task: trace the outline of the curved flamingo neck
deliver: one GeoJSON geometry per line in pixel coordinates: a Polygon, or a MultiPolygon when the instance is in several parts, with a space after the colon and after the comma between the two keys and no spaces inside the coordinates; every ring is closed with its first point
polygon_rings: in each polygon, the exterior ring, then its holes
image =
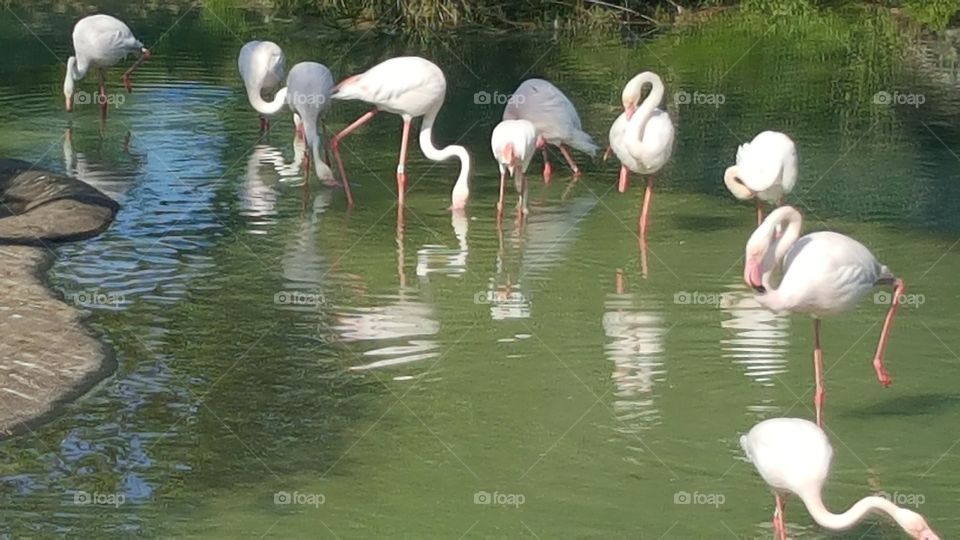
{"type": "Polygon", "coordinates": [[[781,290],[773,287],[772,278],[775,271],[780,268],[787,253],[799,238],[802,226],[802,215],[793,208],[785,206],[773,211],[754,233],[751,240],[755,238],[767,244],[761,265],[761,281],[766,292],[758,297],[759,301],[770,309],[779,311],[792,309],[794,300],[781,290]]]}
{"type": "Polygon", "coordinates": [[[439,107],[429,111],[424,115],[419,135],[419,143],[422,151],[427,158],[436,161],[440,161],[455,157],[459,158],[461,166],[459,175],[451,193],[451,208],[456,209],[464,208],[469,197],[469,175],[471,171],[471,162],[469,154],[463,146],[451,145],[439,149],[434,146],[432,140],[432,130],[435,119],[439,111],[439,107]]]}
{"type": "Polygon", "coordinates": [[[862,498],[846,511],[841,514],[834,514],[825,507],[820,492],[815,492],[801,497],[808,511],[817,523],[825,528],[833,530],[842,530],[850,528],[860,522],[869,513],[875,510],[885,513],[895,520],[897,519],[896,513],[900,508],[885,498],[874,496],[869,496],[862,498]]]}
{"type": "Polygon", "coordinates": [[[265,115],[272,115],[277,113],[284,107],[287,94],[287,87],[282,88],[277,92],[272,101],[268,102],[261,95],[261,86],[260,82],[250,83],[245,83],[248,99],[252,107],[259,113],[265,115]]]}
{"type": "Polygon", "coordinates": [[[729,191],[739,200],[747,200],[752,198],[755,196],[754,192],[745,186],[739,179],[739,167],[736,165],[726,168],[724,175],[724,182],[729,191]]]}
{"type": "Polygon", "coordinates": [[[633,102],[635,106],[642,93],[642,88],[649,83],[651,91],[639,105],[628,123],[628,130],[632,136],[627,138],[628,145],[632,148],[632,153],[643,158],[649,151],[643,137],[646,125],[661,102],[665,91],[661,78],[652,72],[644,72],[633,78],[627,85],[631,90],[636,87],[636,98],[633,102]]]}

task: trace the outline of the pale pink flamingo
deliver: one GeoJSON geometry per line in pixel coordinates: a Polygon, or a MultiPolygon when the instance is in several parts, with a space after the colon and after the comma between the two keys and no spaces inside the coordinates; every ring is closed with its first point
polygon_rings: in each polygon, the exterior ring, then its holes
{"type": "Polygon", "coordinates": [[[285,59],[282,49],[275,43],[268,41],[254,41],[247,42],[241,49],[238,59],[238,68],[245,87],[248,100],[250,104],[260,115],[260,128],[262,132],[269,129],[269,117],[277,113],[284,107],[286,100],[286,92],[281,88],[285,79],[285,59]],[[264,99],[264,94],[274,94],[272,101],[264,99]]]}
{"type": "Polygon", "coordinates": [[[503,114],[502,120],[527,120],[533,124],[538,133],[537,148],[542,150],[544,162],[543,177],[545,182],[549,182],[552,175],[552,167],[550,163],[546,146],[548,144],[557,145],[575,176],[580,176],[581,172],[570,152],[569,146],[593,157],[599,149],[590,136],[583,131],[581,121],[574,106],[564,93],[551,83],[542,79],[530,79],[523,82],[513,93],[509,99],[503,114]]]}
{"type": "Polygon", "coordinates": [[[613,123],[609,132],[610,145],[605,154],[604,159],[613,151],[621,162],[618,190],[622,193],[627,190],[630,171],[648,176],[640,220],[641,237],[645,238],[649,220],[649,211],[653,195],[654,175],[668,162],[673,150],[675,131],[668,113],[658,108],[663,98],[665,88],[661,78],[653,72],[644,72],[635,76],[627,83],[622,92],[622,104],[625,110],[613,123]],[[651,90],[641,104],[642,90],[649,83],[651,90]]]}
{"type": "Polygon", "coordinates": [[[742,200],[755,199],[758,226],[763,220],[762,201],[782,206],[785,195],[790,193],[794,187],[798,174],[798,162],[795,144],[788,136],[780,132],[764,131],[759,134],[749,143],[745,143],[739,146],[736,157],[736,164],[726,169],[724,175],[725,185],[736,198],[742,200]]]}
{"type": "Polygon", "coordinates": [[[744,272],[744,282],[759,293],[756,298],[764,306],[771,310],[808,313],[813,316],[814,338],[814,358],[816,385],[815,404],[818,425],[823,425],[823,406],[825,395],[822,351],[820,339],[821,317],[849,311],[877,285],[894,285],[894,290],[873,361],[875,372],[881,384],[886,387],[892,382],[883,362],[889,334],[905,285],[902,279],[895,277],[887,267],[879,263],[869,250],[854,239],[838,233],[827,231],[816,232],[800,237],[802,218],[797,210],[789,206],[782,206],[773,211],[754,232],[747,243],[744,272]],[[772,287],[771,277],[780,268],[783,276],[777,288],[772,287]]]}
{"type": "Polygon", "coordinates": [[[141,64],[150,57],[150,52],[133,34],[129,27],[123,22],[109,15],[98,14],[85,17],[77,22],[74,28],[72,37],[74,46],[75,56],[69,56],[63,89],[66,110],[72,113],[74,101],[75,82],[83,79],[91,68],[97,70],[99,81],[99,100],[102,116],[106,117],[107,99],[105,88],[105,69],[114,65],[131,53],[141,53],[140,57],[123,75],[123,84],[128,92],[132,92],[131,74],[141,64]]]}
{"type": "Polygon", "coordinates": [[[432,140],[433,125],[445,98],[446,82],[442,69],[422,57],[397,57],[385,61],[360,74],[349,77],[338,84],[334,89],[332,98],[344,100],[360,100],[373,104],[374,108],[352,123],[331,139],[330,144],[337,162],[342,181],[346,184],[347,178],[339,150],[340,140],[371,119],[381,110],[401,115],[403,124],[400,153],[396,174],[399,206],[403,206],[405,200],[406,178],[405,167],[411,123],[414,117],[423,117],[419,137],[420,148],[428,159],[439,162],[456,156],[460,161],[460,172],[451,194],[451,209],[458,210],[465,208],[469,195],[470,156],[464,146],[452,145],[439,149],[434,146],[432,140]]]}
{"type": "Polygon", "coordinates": [[[536,131],[532,123],[526,120],[504,120],[498,124],[492,132],[491,141],[491,148],[500,168],[500,178],[499,199],[497,205],[497,216],[499,220],[502,216],[506,179],[508,174],[513,176],[519,197],[517,206],[518,218],[528,213],[526,171],[536,150],[536,131]]]}
{"type": "Polygon", "coordinates": [[[759,474],[775,493],[776,505],[773,520],[774,531],[778,539],[786,540],[786,529],[784,521],[784,498],[789,492],[799,497],[815,521],[824,528],[835,531],[844,530],[852,527],[864,519],[868,513],[875,511],[888,515],[912,538],[919,540],[940,540],[921,515],[908,509],[899,507],[887,499],[879,496],[864,497],[842,514],[834,514],[827,509],[822,498],[822,490],[829,473],[833,450],[824,431],[815,424],[807,420],[795,418],[772,418],[758,423],[748,433],[740,438],[740,444],[748,458],[755,466],[759,474]]]}

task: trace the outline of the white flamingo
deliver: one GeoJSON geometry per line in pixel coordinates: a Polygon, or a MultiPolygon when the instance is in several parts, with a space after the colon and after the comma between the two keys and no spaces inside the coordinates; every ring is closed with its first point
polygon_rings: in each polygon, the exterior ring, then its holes
{"type": "Polygon", "coordinates": [[[675,134],[674,126],[667,112],[658,108],[664,96],[664,86],[660,77],[652,72],[644,72],[635,76],[627,83],[622,92],[622,104],[625,110],[613,123],[609,132],[610,145],[604,157],[606,159],[612,150],[620,161],[621,165],[618,189],[621,193],[626,191],[628,184],[630,171],[648,176],[640,220],[641,237],[645,237],[649,218],[649,209],[652,201],[654,176],[668,161],[672,153],[675,134]],[[641,103],[643,86],[651,85],[651,91],[641,103]]]}
{"type": "Polygon", "coordinates": [[[740,145],[737,152],[736,165],[728,167],[724,174],[724,183],[731,193],[739,200],[755,199],[758,225],[763,221],[762,201],[782,206],[784,197],[793,190],[798,174],[798,162],[795,144],[786,134],[773,131],[764,131],[757,135],[751,142],[740,145]]]}
{"type": "Polygon", "coordinates": [[[519,197],[517,209],[521,216],[528,213],[526,171],[536,150],[536,141],[537,137],[534,125],[526,120],[504,120],[497,125],[493,131],[491,138],[491,146],[494,156],[498,163],[500,172],[500,180],[499,199],[497,205],[498,221],[502,215],[506,178],[508,174],[513,176],[519,197]]]}
{"type": "Polygon", "coordinates": [[[238,68],[245,87],[249,103],[260,115],[260,125],[261,131],[269,130],[269,117],[279,112],[285,104],[286,92],[280,87],[284,84],[285,68],[285,57],[280,47],[271,41],[254,41],[247,42],[241,49],[238,60],[238,68]],[[272,101],[267,101],[263,98],[264,94],[274,94],[272,101]]]}
{"type": "Polygon", "coordinates": [[[847,529],[862,521],[871,510],[887,514],[912,538],[920,540],[940,540],[920,514],[898,506],[885,498],[877,496],[864,497],[842,514],[834,514],[827,509],[822,498],[822,490],[829,473],[833,450],[824,431],[811,421],[795,418],[772,418],[759,423],[739,440],[745,453],[763,479],[774,491],[776,502],[773,524],[776,535],[781,540],[786,540],[783,499],[790,492],[799,497],[815,521],[824,528],[836,531],[847,529]]]}
{"type": "Polygon", "coordinates": [[[331,144],[343,183],[347,183],[347,179],[338,146],[342,139],[368,121],[381,110],[401,115],[403,119],[403,127],[400,154],[396,173],[399,205],[404,206],[406,183],[405,167],[411,123],[414,117],[423,117],[419,137],[420,148],[428,159],[439,162],[456,156],[460,161],[460,172],[451,194],[451,209],[458,210],[465,208],[469,195],[470,156],[464,146],[452,145],[439,149],[434,146],[432,140],[433,125],[445,98],[446,82],[443,72],[439,67],[424,58],[411,56],[391,58],[360,74],[349,77],[338,84],[333,91],[333,99],[365,101],[374,105],[373,109],[362,116],[331,139],[331,144]]]}
{"type": "Polygon", "coordinates": [[[106,117],[107,101],[105,89],[105,68],[115,65],[129,54],[138,52],[142,55],[123,75],[123,84],[128,92],[132,92],[131,73],[151,56],[149,51],[133,34],[129,27],[123,22],[109,15],[99,14],[85,17],[76,23],[72,36],[75,54],[68,59],[63,89],[66,110],[71,113],[74,104],[75,82],[83,79],[90,69],[96,69],[99,77],[99,101],[102,116],[106,117]]]}
{"type": "Polygon", "coordinates": [[[542,79],[530,79],[523,82],[512,94],[503,113],[502,120],[528,120],[535,126],[538,136],[537,147],[542,149],[544,162],[543,177],[545,182],[549,182],[552,175],[552,169],[545,144],[557,145],[575,176],[580,176],[581,172],[569,151],[570,146],[593,157],[599,149],[590,136],[583,131],[581,121],[574,106],[564,93],[551,83],[542,79]]]}
{"type": "Polygon", "coordinates": [[[841,234],[829,231],[814,232],[800,237],[802,218],[797,210],[789,206],[782,206],[773,211],[754,232],[747,243],[744,272],[744,282],[759,293],[756,298],[764,306],[771,310],[807,313],[813,315],[814,337],[814,357],[816,384],[815,403],[818,426],[823,424],[822,409],[825,395],[820,337],[821,317],[849,311],[877,285],[894,285],[894,290],[873,361],[873,365],[878,379],[884,387],[892,383],[883,361],[891,326],[905,288],[903,280],[894,276],[886,266],[879,263],[869,250],[856,240],[841,234]],[[782,276],[778,288],[773,288],[772,275],[779,270],[782,276]]]}

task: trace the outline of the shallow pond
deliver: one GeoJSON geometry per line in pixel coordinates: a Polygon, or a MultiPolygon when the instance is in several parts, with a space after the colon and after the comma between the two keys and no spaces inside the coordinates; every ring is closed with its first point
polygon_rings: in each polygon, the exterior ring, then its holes
{"type": "MultiPolygon", "coordinates": [[[[912,302],[900,311],[887,356],[894,386],[881,389],[869,366],[885,307],[867,299],[856,312],[824,322],[828,427],[836,452],[826,503],[837,512],[870,491],[884,491],[924,513],[944,539],[960,534],[956,508],[960,487],[960,337],[958,119],[960,100],[916,64],[885,16],[811,14],[790,20],[730,14],[657,35],[429,35],[417,40],[332,32],[321,26],[269,21],[254,13],[207,8],[137,9],[113,6],[156,55],[135,77],[135,91],[111,109],[102,129],[94,105],[63,113],[60,89],[75,9],[13,6],[0,17],[7,58],[0,68],[1,152],[75,175],[115,197],[123,206],[115,225],[98,239],[61,247],[50,280],[70,302],[84,297],[92,328],[116,350],[116,372],[46,425],[0,444],[0,532],[10,535],[358,537],[769,537],[772,498],[739,449],[738,436],[762,418],[790,415],[812,418],[811,324],[807,316],[777,316],[760,308],[741,282],[743,245],[753,226],[753,209],[730,198],[720,180],[740,144],[765,128],[783,129],[798,141],[802,177],[790,201],[806,213],[806,227],[853,234],[907,281],[912,302]],[[342,192],[313,182],[307,192],[300,186],[289,114],[263,139],[236,72],[236,54],[245,39],[269,36],[284,48],[288,62],[319,60],[341,78],[402,52],[428,55],[446,70],[449,91],[434,134],[439,143],[461,142],[474,153],[473,199],[465,217],[446,211],[456,163],[432,163],[413,150],[406,212],[396,210],[393,175],[399,140],[400,118],[384,114],[343,144],[358,206],[348,213],[342,192]],[[639,244],[635,232],[643,184],[617,194],[615,164],[585,159],[585,175],[573,183],[556,154],[554,182],[533,184],[530,221],[520,229],[509,218],[499,232],[493,215],[498,179],[487,141],[502,107],[478,102],[477,91],[497,101],[525,77],[545,75],[571,95],[589,132],[604,144],[624,80],[646,68],[663,74],[679,136],[672,163],[658,179],[648,246],[639,244]],[[875,103],[877,93],[924,97],[921,105],[875,103]]],[[[825,536],[796,501],[786,510],[792,537],[825,536]]],[[[900,537],[890,523],[871,519],[844,538],[900,537]]],[[[336,103],[327,122],[340,128],[365,110],[359,103],[336,103]]],[[[118,90],[120,70],[113,69],[109,81],[118,90]]]]}

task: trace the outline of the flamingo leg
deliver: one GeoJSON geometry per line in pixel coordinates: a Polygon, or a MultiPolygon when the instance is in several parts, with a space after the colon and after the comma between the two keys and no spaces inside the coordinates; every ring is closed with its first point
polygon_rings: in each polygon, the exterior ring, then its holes
{"type": "Polygon", "coordinates": [[[107,113],[107,98],[105,88],[105,72],[103,68],[98,69],[99,86],[99,90],[98,99],[101,112],[101,117],[106,119],[107,113]]]}
{"type": "Polygon", "coordinates": [[[263,133],[267,132],[270,128],[270,124],[268,118],[262,115],[261,115],[259,119],[260,121],[260,132],[263,133]]]}
{"type": "Polygon", "coordinates": [[[786,529],[784,519],[785,504],[782,498],[779,494],[775,494],[776,506],[773,519],[773,525],[776,536],[778,540],[786,540],[786,529]]]}
{"type": "Polygon", "coordinates": [[[517,175],[519,176],[521,188],[519,206],[518,210],[521,216],[525,218],[529,211],[528,208],[528,188],[527,179],[524,171],[517,169],[517,175]]]}
{"type": "Polygon", "coordinates": [[[563,144],[560,144],[559,147],[563,156],[566,160],[575,177],[581,176],[581,172],[571,154],[567,146],[563,144]]]}
{"type": "Polygon", "coordinates": [[[380,111],[376,108],[373,108],[337,134],[329,140],[329,144],[333,152],[340,174],[341,179],[347,194],[349,207],[353,207],[353,199],[348,180],[339,150],[339,144],[342,139],[357,129],[376,115],[380,111]]]}
{"type": "Polygon", "coordinates": [[[138,68],[144,61],[150,59],[151,55],[150,51],[143,47],[141,56],[123,75],[123,83],[128,93],[132,92],[131,76],[134,70],[138,68]]]}
{"type": "Polygon", "coordinates": [[[823,427],[823,408],[825,400],[824,370],[820,335],[821,331],[821,321],[818,317],[813,319],[814,335],[814,356],[815,378],[815,394],[814,401],[816,412],[816,417],[817,425],[823,427]]]}
{"type": "Polygon", "coordinates": [[[640,230],[642,238],[646,238],[649,221],[649,211],[653,196],[653,190],[654,178],[651,174],[648,178],[642,209],[640,220],[640,230]]]}
{"type": "Polygon", "coordinates": [[[409,137],[412,119],[410,118],[404,118],[400,154],[397,169],[397,184],[399,203],[402,207],[404,205],[405,197],[406,178],[405,169],[405,164],[407,156],[409,137]]]}
{"type": "Polygon", "coordinates": [[[501,171],[500,178],[499,195],[499,199],[497,205],[497,218],[498,224],[501,220],[503,211],[503,203],[505,192],[506,177],[507,173],[505,168],[501,171]]]}
{"type": "Polygon", "coordinates": [[[608,145],[603,155],[602,159],[604,162],[607,161],[613,152],[612,148],[613,147],[608,145]]]}
{"type": "Polygon", "coordinates": [[[620,169],[618,189],[619,193],[623,193],[626,191],[629,184],[629,171],[623,164],[620,169]]]}
{"type": "Polygon", "coordinates": [[[755,198],[756,208],[757,222],[758,226],[763,223],[764,218],[762,206],[760,200],[755,198]]]}
{"type": "Polygon", "coordinates": [[[544,183],[550,183],[552,176],[552,166],[549,159],[548,151],[545,144],[544,144],[542,148],[542,152],[544,164],[543,171],[543,177],[544,183]]]}
{"type": "Polygon", "coordinates": [[[880,383],[885,387],[890,385],[892,381],[883,363],[883,359],[886,349],[890,331],[894,317],[899,306],[899,301],[905,290],[905,282],[897,277],[894,281],[894,286],[893,297],[884,322],[873,363],[876,374],[880,383]]]}

